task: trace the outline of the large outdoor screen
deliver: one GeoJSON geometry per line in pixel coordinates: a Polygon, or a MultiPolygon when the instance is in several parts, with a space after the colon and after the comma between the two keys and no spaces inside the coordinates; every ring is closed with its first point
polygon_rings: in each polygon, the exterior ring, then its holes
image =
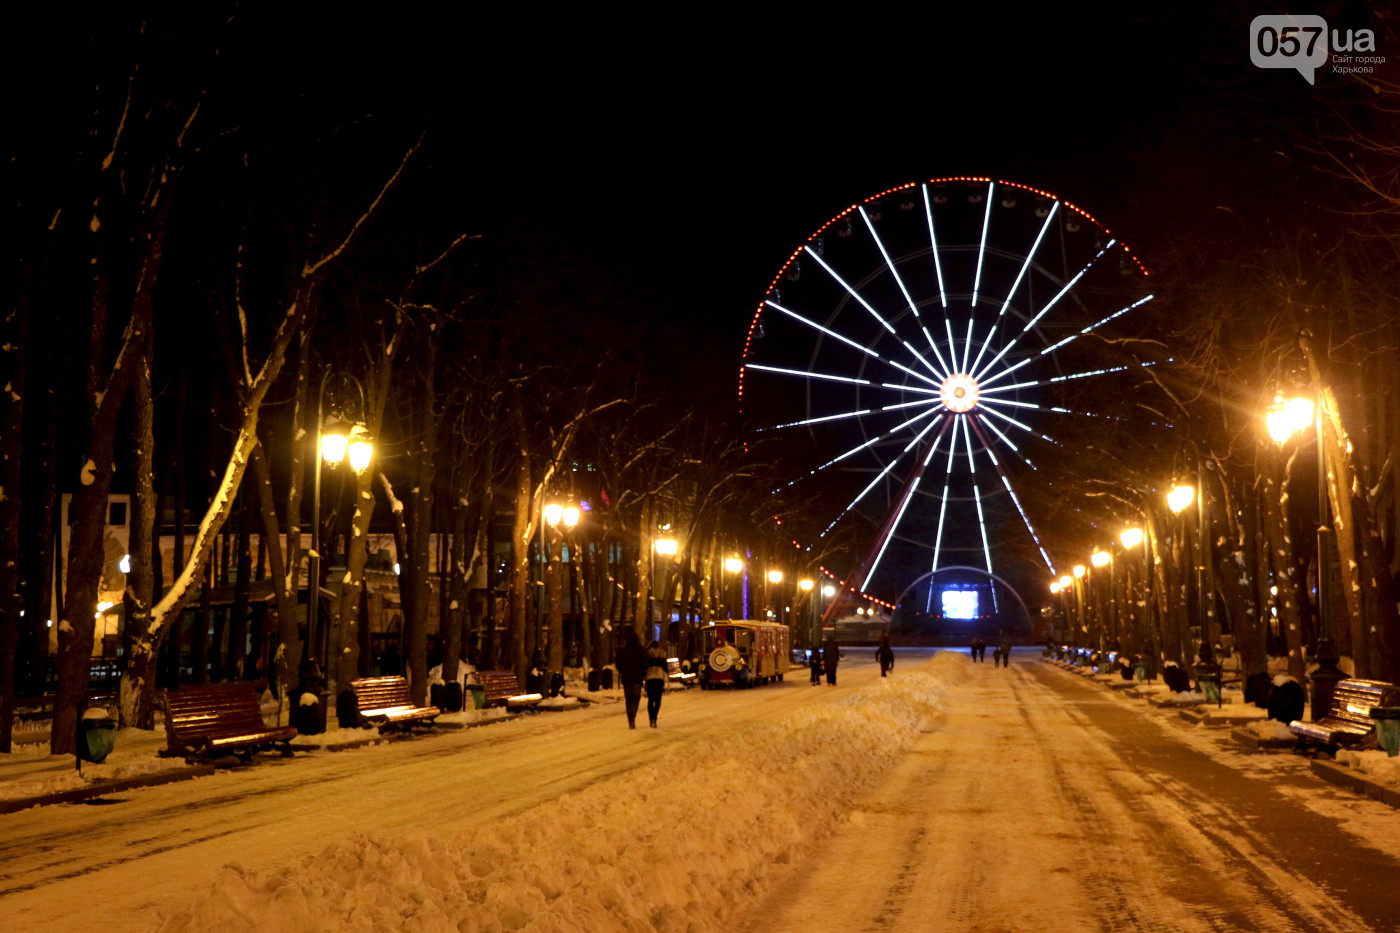
{"type": "Polygon", "coordinates": [[[977,618],[979,614],[979,602],[977,590],[960,590],[946,589],[941,592],[941,600],[942,614],[944,618],[969,620],[977,618]]]}

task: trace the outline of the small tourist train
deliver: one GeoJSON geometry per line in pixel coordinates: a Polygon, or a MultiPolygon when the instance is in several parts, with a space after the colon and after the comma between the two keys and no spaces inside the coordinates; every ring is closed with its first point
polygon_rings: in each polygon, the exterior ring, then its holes
{"type": "Polygon", "coordinates": [[[700,631],[701,651],[696,670],[702,690],[727,686],[742,688],[782,680],[790,665],[790,643],[789,628],[785,625],[753,620],[729,620],[706,625],[700,631]]]}

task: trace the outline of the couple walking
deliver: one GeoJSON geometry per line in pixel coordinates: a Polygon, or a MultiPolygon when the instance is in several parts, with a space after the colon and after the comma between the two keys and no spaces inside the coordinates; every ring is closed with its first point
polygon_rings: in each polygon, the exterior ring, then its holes
{"type": "Polygon", "coordinates": [[[624,634],[624,645],[617,653],[616,664],[622,685],[629,728],[636,729],[635,721],[644,685],[648,700],[647,709],[650,726],[655,729],[667,677],[667,658],[658,641],[654,640],[644,649],[635,630],[627,627],[624,634]]]}

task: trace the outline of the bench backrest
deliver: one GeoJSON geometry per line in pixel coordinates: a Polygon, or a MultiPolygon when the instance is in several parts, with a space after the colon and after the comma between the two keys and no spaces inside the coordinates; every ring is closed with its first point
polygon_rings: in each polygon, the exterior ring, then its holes
{"type": "Polygon", "coordinates": [[[1328,718],[1343,721],[1360,728],[1371,730],[1373,722],[1368,714],[1372,706],[1389,706],[1400,705],[1400,687],[1384,682],[1356,679],[1338,681],[1328,718]]]}
{"type": "Polygon", "coordinates": [[[517,676],[513,671],[479,671],[478,675],[484,689],[484,699],[488,702],[518,695],[522,693],[517,676]]]}
{"type": "Polygon", "coordinates": [[[356,696],[360,711],[405,706],[414,706],[406,679],[402,676],[383,676],[352,680],[350,686],[356,696]]]}
{"type": "Polygon", "coordinates": [[[186,685],[177,690],[163,691],[161,695],[166,712],[166,731],[187,741],[205,737],[262,731],[267,729],[261,713],[256,692],[250,683],[227,683],[204,685],[186,685]]]}

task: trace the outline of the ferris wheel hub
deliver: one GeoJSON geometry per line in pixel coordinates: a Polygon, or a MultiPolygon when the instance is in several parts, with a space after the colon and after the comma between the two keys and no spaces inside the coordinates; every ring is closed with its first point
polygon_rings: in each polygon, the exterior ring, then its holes
{"type": "Polygon", "coordinates": [[[978,382],[968,373],[955,373],[948,376],[940,386],[940,400],[945,407],[955,413],[966,413],[977,406],[980,396],[980,388],[978,382]]]}

